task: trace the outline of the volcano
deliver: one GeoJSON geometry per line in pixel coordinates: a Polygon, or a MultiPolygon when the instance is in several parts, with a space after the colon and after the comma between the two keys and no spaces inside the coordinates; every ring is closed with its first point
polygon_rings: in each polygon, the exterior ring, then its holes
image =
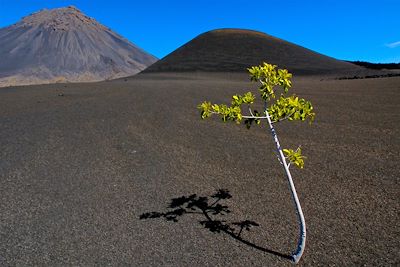
{"type": "Polygon", "coordinates": [[[70,7],[39,11],[30,15],[13,25],[0,29],[0,86],[61,82],[78,82],[99,81],[133,75],[141,71],[156,61],[157,59],[121,36],[99,23],[94,19],[85,15],[75,7],[70,7]]]}
{"type": "Polygon", "coordinates": [[[248,67],[261,64],[263,61],[277,65],[281,68],[286,68],[290,71],[296,74],[312,75],[329,74],[342,74],[357,73],[365,69],[356,65],[329,57],[300,46],[266,34],[264,33],[250,30],[234,29],[220,29],[207,32],[200,35],[182,46],[145,70],[145,72],[173,72],[196,71],[214,72],[215,71],[223,72],[228,71],[245,71],[248,67]]]}

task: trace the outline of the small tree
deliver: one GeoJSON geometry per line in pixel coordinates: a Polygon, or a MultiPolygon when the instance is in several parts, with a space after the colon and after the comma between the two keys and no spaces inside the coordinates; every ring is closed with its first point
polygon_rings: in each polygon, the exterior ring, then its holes
{"type": "Polygon", "coordinates": [[[263,119],[267,120],[271,134],[277,150],[278,158],[286,173],[291,191],[297,214],[300,228],[300,235],[296,251],[292,255],[292,260],[297,264],[304,251],[306,239],[306,226],[304,217],[291,174],[289,169],[292,164],[302,169],[304,166],[304,158],[300,146],[296,149],[282,149],[274,125],[276,123],[284,121],[294,121],[298,120],[303,121],[309,120],[310,124],[314,119],[315,115],[311,102],[293,95],[287,96],[288,92],[292,85],[291,79],[292,75],[285,69],[277,69],[277,66],[266,63],[259,66],[254,66],[248,69],[251,81],[260,82],[259,90],[264,106],[262,114],[252,109],[251,106],[255,100],[255,96],[250,92],[240,95],[234,95],[230,106],[223,104],[215,104],[205,101],[197,107],[201,110],[201,118],[204,119],[209,117],[214,114],[219,115],[223,122],[232,121],[239,124],[243,121],[248,129],[254,124],[260,124],[263,119]],[[243,104],[247,107],[249,113],[247,116],[242,114],[243,104]],[[279,98],[275,97],[278,93],[276,87],[280,87],[279,98]]]}

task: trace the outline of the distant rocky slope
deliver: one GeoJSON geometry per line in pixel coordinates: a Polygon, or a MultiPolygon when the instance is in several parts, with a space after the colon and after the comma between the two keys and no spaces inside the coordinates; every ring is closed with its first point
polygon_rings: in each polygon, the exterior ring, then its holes
{"type": "Polygon", "coordinates": [[[348,61],[348,62],[361,66],[371,69],[376,69],[380,70],[384,69],[389,70],[400,70],[400,63],[374,63],[362,61],[348,61]]]}
{"type": "Polygon", "coordinates": [[[0,86],[59,82],[98,81],[132,75],[141,71],[156,61],[157,59],[119,35],[102,25],[92,18],[88,17],[71,5],[70,7],[47,10],[43,10],[25,17],[19,22],[10,26],[0,29],[0,86]]]}
{"type": "Polygon", "coordinates": [[[265,61],[276,64],[280,67],[286,68],[295,74],[316,75],[324,74],[329,75],[334,75],[357,74],[364,71],[364,68],[353,64],[326,56],[289,42],[274,37],[261,32],[238,29],[220,29],[207,32],[200,35],[149,67],[143,72],[196,71],[243,71],[250,66],[257,65],[265,61]]]}

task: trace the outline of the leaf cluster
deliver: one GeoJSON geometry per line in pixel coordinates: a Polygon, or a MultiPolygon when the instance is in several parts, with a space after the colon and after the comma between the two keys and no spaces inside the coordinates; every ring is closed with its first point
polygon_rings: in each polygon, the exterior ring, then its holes
{"type": "Polygon", "coordinates": [[[300,146],[299,148],[295,150],[291,149],[283,149],[283,153],[284,153],[286,158],[288,159],[290,163],[301,169],[305,168],[304,167],[304,160],[306,157],[302,155],[302,152],[300,146]]]}
{"type": "MultiPolygon", "coordinates": [[[[259,89],[261,97],[265,104],[270,103],[266,110],[272,122],[278,122],[286,119],[290,121],[298,120],[303,121],[309,119],[310,123],[314,120],[315,116],[311,102],[293,95],[291,96],[285,96],[292,85],[291,79],[293,75],[285,69],[277,69],[276,65],[265,63],[259,66],[254,66],[248,69],[251,81],[258,81],[260,85],[259,89]],[[283,88],[279,98],[274,102],[270,102],[276,98],[276,86],[283,88]]],[[[205,101],[198,106],[201,112],[201,119],[209,118],[213,113],[219,115],[223,122],[233,121],[239,124],[243,121],[242,109],[242,104],[247,104],[249,108],[255,102],[255,97],[250,91],[242,95],[233,95],[230,106],[223,104],[212,104],[211,102],[205,101]]],[[[260,117],[266,116],[266,112],[262,113],[255,111],[249,116],[244,121],[245,126],[249,129],[253,123],[260,124],[260,117]]]]}
{"type": "Polygon", "coordinates": [[[281,96],[278,100],[267,109],[271,119],[273,122],[277,122],[286,119],[290,121],[297,120],[304,121],[308,118],[310,123],[314,121],[315,115],[311,102],[293,95],[288,97],[281,96]]]}
{"type": "Polygon", "coordinates": [[[261,84],[259,88],[260,93],[263,100],[269,100],[276,97],[274,87],[278,86],[282,87],[284,93],[288,93],[289,88],[292,86],[291,77],[292,79],[292,74],[285,69],[277,69],[276,65],[269,64],[264,62],[263,65],[258,66],[254,66],[248,69],[250,76],[250,80],[259,82],[261,84]]]}
{"type": "Polygon", "coordinates": [[[231,107],[224,104],[212,104],[211,102],[205,101],[198,106],[201,111],[201,118],[204,119],[211,116],[213,114],[219,114],[223,122],[234,121],[239,124],[243,120],[241,109],[241,104],[246,104],[250,105],[250,104],[254,103],[255,97],[251,92],[248,92],[240,96],[239,94],[232,96],[231,107]]]}

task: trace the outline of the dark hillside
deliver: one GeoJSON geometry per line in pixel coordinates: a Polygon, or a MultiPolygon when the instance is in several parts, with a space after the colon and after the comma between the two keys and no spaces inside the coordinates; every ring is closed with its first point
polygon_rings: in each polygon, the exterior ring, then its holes
{"type": "Polygon", "coordinates": [[[331,75],[363,72],[363,68],[347,62],[342,61],[320,54],[308,49],[272,36],[256,31],[236,29],[221,29],[207,32],[200,35],[149,67],[145,72],[198,71],[243,71],[250,66],[257,65],[265,61],[276,64],[280,67],[286,68],[290,71],[296,74],[307,75],[331,75]]]}

